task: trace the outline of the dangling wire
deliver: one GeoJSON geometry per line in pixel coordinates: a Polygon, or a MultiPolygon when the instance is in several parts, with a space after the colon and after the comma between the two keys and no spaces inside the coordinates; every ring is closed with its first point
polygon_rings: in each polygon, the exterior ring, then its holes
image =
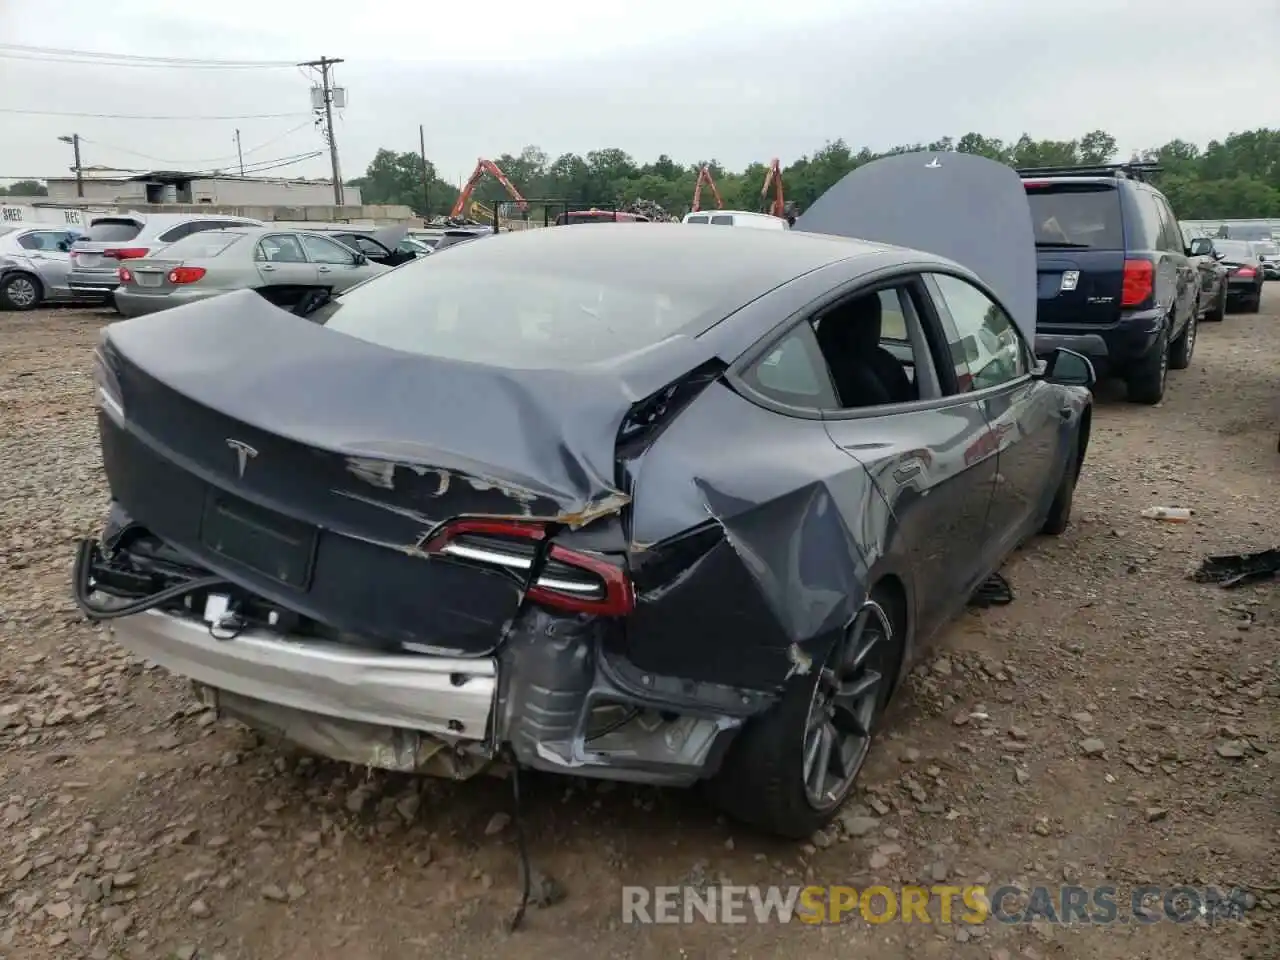
{"type": "Polygon", "coordinates": [[[523,922],[531,896],[532,869],[522,817],[522,807],[519,778],[519,765],[513,751],[508,747],[506,751],[508,761],[511,765],[512,799],[512,816],[522,877],[522,890],[520,902],[508,926],[509,932],[513,933],[519,929],[523,922]]]}

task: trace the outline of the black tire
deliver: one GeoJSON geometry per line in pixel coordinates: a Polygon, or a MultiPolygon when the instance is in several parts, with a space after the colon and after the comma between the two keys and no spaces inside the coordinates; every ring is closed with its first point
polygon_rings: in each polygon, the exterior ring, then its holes
{"type": "Polygon", "coordinates": [[[864,662],[868,673],[874,670],[881,679],[875,697],[866,729],[865,747],[856,752],[846,767],[844,786],[819,807],[811,801],[806,783],[807,735],[813,710],[821,708],[819,684],[841,650],[849,631],[808,674],[791,677],[780,700],[766,713],[750,720],[731,746],[720,770],[706,786],[710,799],[730,817],[758,829],[789,839],[806,839],[832,821],[852,791],[901,668],[906,618],[896,591],[882,586],[876,588],[850,627],[854,628],[863,612],[886,635],[864,662]]]}
{"type": "Polygon", "coordinates": [[[1058,536],[1065,532],[1070,523],[1075,488],[1078,481],[1082,459],[1078,449],[1073,451],[1064,469],[1062,477],[1047,517],[1041,529],[1043,535],[1058,536]]]}
{"type": "Polygon", "coordinates": [[[38,278],[32,274],[23,272],[17,272],[7,275],[0,287],[0,307],[7,310],[22,311],[34,309],[42,302],[44,293],[42,284],[38,278]]]}
{"type": "Polygon", "coordinates": [[[1161,333],[1154,348],[1144,357],[1131,367],[1126,377],[1129,401],[1152,406],[1162,400],[1166,388],[1170,346],[1167,326],[1161,333]]]}
{"type": "Polygon", "coordinates": [[[1212,308],[1205,313],[1204,320],[1212,322],[1222,322],[1225,318],[1227,307],[1227,292],[1225,282],[1220,289],[1219,293],[1212,308]]]}
{"type": "Polygon", "coordinates": [[[1244,302],[1243,306],[1246,313],[1251,313],[1255,314],[1260,312],[1261,301],[1262,297],[1262,290],[1260,286],[1258,291],[1250,298],[1244,302]]]}
{"type": "Polygon", "coordinates": [[[1194,351],[1198,328],[1198,321],[1193,315],[1188,321],[1183,333],[1175,340],[1170,351],[1169,368],[1179,370],[1186,369],[1190,364],[1194,351]]]}

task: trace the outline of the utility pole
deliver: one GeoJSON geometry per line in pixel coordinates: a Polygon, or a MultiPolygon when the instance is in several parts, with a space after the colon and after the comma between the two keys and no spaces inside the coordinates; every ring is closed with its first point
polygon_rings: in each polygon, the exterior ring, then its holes
{"type": "Polygon", "coordinates": [[[344,62],[341,58],[332,58],[322,57],[316,60],[302,63],[297,65],[320,70],[326,134],[330,150],[335,206],[344,206],[344,196],[333,124],[333,88],[331,84],[331,71],[335,65],[344,62]]]}
{"type": "Polygon", "coordinates": [[[59,136],[59,141],[72,145],[74,152],[74,170],[76,178],[77,194],[78,198],[83,198],[84,194],[83,183],[83,174],[80,151],[80,138],[78,134],[73,134],[69,136],[59,136]]]}
{"type": "Polygon", "coordinates": [[[235,141],[237,148],[237,152],[238,156],[240,177],[244,178],[244,167],[242,147],[240,130],[237,128],[235,131],[235,141]]]}
{"type": "Polygon", "coordinates": [[[420,154],[422,163],[423,183],[423,195],[424,203],[423,218],[425,224],[430,217],[430,168],[427,161],[425,150],[425,136],[424,127],[421,123],[419,127],[420,139],[420,154]]]}

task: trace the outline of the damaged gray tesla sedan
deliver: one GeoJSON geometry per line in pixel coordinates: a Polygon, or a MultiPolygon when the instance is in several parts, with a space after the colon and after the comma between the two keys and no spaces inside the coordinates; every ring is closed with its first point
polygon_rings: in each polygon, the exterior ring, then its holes
{"type": "Polygon", "coordinates": [[[286,313],[247,291],[106,327],[95,359],[101,445],[113,501],[102,538],[82,543],[74,573],[77,601],[134,653],[191,680],[221,712],[335,758],[384,768],[465,778],[500,763],[577,775],[680,786],[705,780],[730,814],[778,834],[804,837],[831,819],[848,794],[903,667],[1025,538],[1064,530],[1089,437],[1091,369],[1084,357],[1061,350],[1044,365],[1033,358],[1036,268],[1026,192],[1014,171],[975,157],[903,155],[860,168],[831,190],[789,231],[701,231],[670,224],[511,233],[409,264],[341,294],[305,317],[286,313]]]}

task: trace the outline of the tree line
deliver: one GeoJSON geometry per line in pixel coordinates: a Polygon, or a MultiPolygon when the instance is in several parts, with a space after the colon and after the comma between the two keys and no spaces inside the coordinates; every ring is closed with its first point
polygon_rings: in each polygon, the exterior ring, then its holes
{"type": "MultiPolygon", "coordinates": [[[[690,209],[698,173],[705,165],[712,173],[727,209],[761,209],[768,157],[740,171],[729,171],[713,159],[683,165],[665,154],[642,164],[622,149],[610,148],[553,156],[531,144],[515,154],[505,153],[490,157],[526,197],[559,199],[577,206],[654,202],[675,216],[690,209]]],[[[1152,177],[1182,220],[1280,217],[1280,130],[1265,128],[1233,134],[1202,147],[1179,138],[1131,158],[1157,161],[1163,169],[1152,177]]],[[[879,154],[865,147],[855,151],[842,139],[827,142],[822,148],[783,167],[786,197],[802,210],[851,170],[884,155],[925,150],[936,152],[953,151],[977,154],[1017,167],[1093,164],[1113,161],[1118,153],[1115,137],[1098,129],[1073,140],[1033,140],[1027,133],[1012,143],[974,133],[927,143],[905,144],[879,154]]],[[[363,176],[348,182],[361,188],[365,204],[402,204],[428,216],[448,213],[458,196],[458,186],[439,179],[429,159],[424,192],[424,163],[419,153],[380,148],[363,176]]],[[[509,199],[502,187],[486,174],[472,196],[483,203],[509,199]]],[[[714,206],[714,197],[704,188],[702,206],[714,206]]]]}

